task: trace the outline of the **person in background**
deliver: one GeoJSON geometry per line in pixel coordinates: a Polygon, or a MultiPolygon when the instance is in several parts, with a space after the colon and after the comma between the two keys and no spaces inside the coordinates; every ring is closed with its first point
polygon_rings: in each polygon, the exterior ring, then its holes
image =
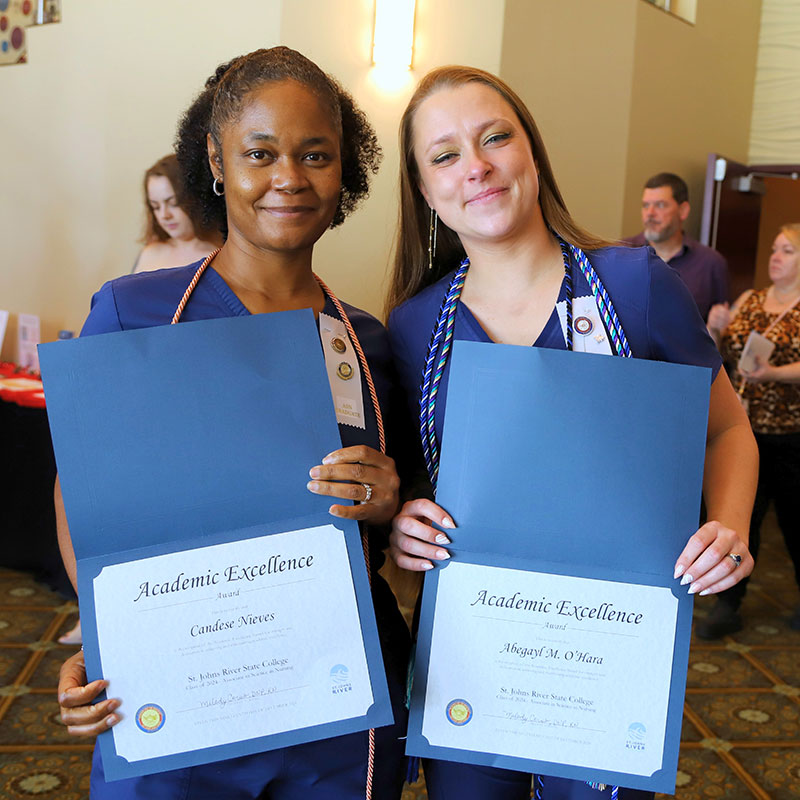
{"type": "MultiPolygon", "coordinates": [[[[132,273],[183,265],[203,258],[223,243],[220,233],[203,228],[198,219],[194,219],[181,204],[183,194],[179,167],[174,153],[160,159],[145,172],[144,181],[145,206],[147,210],[145,235],[142,240],[146,243],[133,266],[132,273]],[[196,231],[204,231],[199,237],[196,231]]],[[[75,626],[59,638],[58,642],[65,645],[82,644],[81,624],[79,619],[75,626]]]]}
{"type": "Polygon", "coordinates": [[[683,227],[690,213],[687,185],[678,175],[664,172],[651,177],[644,185],[641,210],[643,227],[642,233],[622,241],[632,246],[651,245],[661,259],[676,270],[690,291],[704,320],[708,319],[709,312],[714,304],[726,304],[729,300],[728,266],[724,257],[715,250],[699,243],[686,234],[683,227]]]}
{"type": "Polygon", "coordinates": [[[219,232],[205,227],[197,216],[192,216],[184,204],[184,195],[179,167],[174,153],[160,159],[145,172],[143,184],[146,212],[146,227],[143,239],[145,244],[132,269],[133,273],[188,264],[203,258],[223,243],[219,232]]]}
{"type": "MultiPolygon", "coordinates": [[[[731,309],[721,305],[713,308],[708,322],[711,333],[717,335],[723,357],[728,367],[735,372],[750,332],[757,331],[776,345],[767,364],[757,358],[757,367],[749,372],[738,371],[739,393],[748,412],[758,447],[760,459],[759,479],[750,528],[750,547],[753,558],[757,557],[760,539],[760,528],[769,504],[773,501],[779,525],[792,561],[797,582],[800,587],[800,509],[796,496],[800,488],[800,222],[782,226],[773,244],[769,264],[770,285],[765,289],[747,291],[738,298],[731,309]]],[[[705,639],[715,639],[742,629],[743,623],[739,610],[748,585],[747,578],[719,595],[708,617],[696,624],[696,634],[705,639]]],[[[793,629],[800,630],[800,605],[788,622],[793,629]]]]}
{"type": "MultiPolygon", "coordinates": [[[[435,488],[453,340],[492,342],[566,350],[582,350],[587,332],[607,356],[624,356],[623,337],[633,357],[711,367],[712,376],[703,491],[710,520],[691,536],[675,562],[666,566],[690,593],[712,594],[731,586],[751,571],[753,562],[746,547],[749,516],[756,485],[756,448],[747,418],[721,365],[721,358],[684,283],[647,248],[615,247],[581,228],[569,214],[559,190],[543,142],[529,110],[508,85],[495,76],[471,67],[450,66],[434,70],[421,80],[402,118],[400,133],[401,196],[400,229],[389,300],[389,333],[395,360],[411,409],[416,409],[426,433],[429,491],[435,488]],[[569,330],[556,305],[562,303],[583,309],[569,330]],[[609,324],[604,327],[589,280],[607,301],[609,324]]],[[[407,501],[393,522],[390,554],[399,567],[422,572],[447,559],[450,538],[433,523],[458,537],[452,517],[426,495],[407,501]]],[[[424,764],[431,800],[526,800],[530,797],[531,775],[505,769],[432,759],[424,764]]],[[[616,795],[613,789],[555,777],[536,775],[536,797],[545,800],[598,800],[616,795]]],[[[620,788],[619,800],[652,798],[652,793],[620,788]]],[[[553,424],[571,425],[567,414],[553,424]]],[[[565,488],[575,492],[574,475],[565,488]]]]}

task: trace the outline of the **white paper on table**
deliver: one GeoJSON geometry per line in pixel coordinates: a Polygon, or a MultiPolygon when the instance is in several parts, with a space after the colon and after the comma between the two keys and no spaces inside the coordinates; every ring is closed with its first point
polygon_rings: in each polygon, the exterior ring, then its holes
{"type": "Polygon", "coordinates": [[[6,310],[0,310],[0,351],[2,351],[3,343],[8,321],[9,316],[9,312],[6,310]]]}
{"type": "Polygon", "coordinates": [[[112,729],[117,754],[131,762],[219,745],[363,715],[374,703],[344,535],[332,525],[323,526],[179,552],[104,567],[94,582],[98,637],[104,674],[109,680],[109,696],[123,698],[123,720],[112,729]],[[227,575],[241,575],[243,566],[268,565],[266,575],[227,581],[227,575]],[[279,563],[301,564],[311,555],[311,564],[278,571],[279,563]],[[199,584],[217,574],[217,583],[199,584]],[[180,588],[183,582],[194,578],[196,584],[180,588]]]}
{"type": "Polygon", "coordinates": [[[38,316],[30,314],[18,314],[18,354],[17,363],[24,368],[39,372],[39,363],[37,346],[40,342],[40,320],[38,316]]]}
{"type": "Polygon", "coordinates": [[[499,754],[648,776],[661,769],[678,603],[670,589],[453,562],[439,576],[422,730],[430,745],[499,754]],[[599,614],[622,611],[639,616],[639,624],[569,616],[572,608],[598,609],[599,614]],[[513,607],[496,606],[500,597],[513,607]]]}

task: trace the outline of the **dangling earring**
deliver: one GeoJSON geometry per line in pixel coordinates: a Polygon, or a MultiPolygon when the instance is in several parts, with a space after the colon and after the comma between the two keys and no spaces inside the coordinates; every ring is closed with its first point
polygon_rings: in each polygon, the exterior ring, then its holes
{"type": "Polygon", "coordinates": [[[212,185],[212,189],[215,195],[220,197],[224,195],[224,190],[223,183],[222,179],[214,178],[212,185]]]}
{"type": "Polygon", "coordinates": [[[433,270],[433,262],[436,252],[438,228],[438,215],[434,208],[430,208],[429,232],[428,255],[428,269],[433,270]]]}

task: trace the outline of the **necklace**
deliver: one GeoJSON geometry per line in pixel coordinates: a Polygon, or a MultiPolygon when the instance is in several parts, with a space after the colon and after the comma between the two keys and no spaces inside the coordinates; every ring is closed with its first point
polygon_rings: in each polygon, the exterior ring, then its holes
{"type": "Polygon", "coordinates": [[[777,305],[781,306],[794,305],[800,300],[800,295],[795,291],[789,299],[785,300],[780,299],[779,294],[779,290],[773,283],[767,290],[767,298],[772,300],[777,305]]]}
{"type": "MultiPolygon", "coordinates": [[[[469,258],[465,258],[456,271],[445,295],[433,330],[423,373],[420,394],[420,433],[427,470],[435,493],[437,484],[440,458],[435,428],[435,411],[439,385],[451,351],[457,306],[462,292],[470,264],[469,258]]],[[[573,258],[588,283],[617,356],[632,357],[630,347],[611,300],[602,282],[583,251],[579,248],[558,237],[564,264],[564,279],[566,294],[566,343],[568,351],[573,349],[573,293],[571,263],[573,258]]]]}

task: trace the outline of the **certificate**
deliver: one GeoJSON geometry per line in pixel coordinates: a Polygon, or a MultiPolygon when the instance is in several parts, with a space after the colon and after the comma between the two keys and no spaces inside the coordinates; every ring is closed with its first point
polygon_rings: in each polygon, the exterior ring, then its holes
{"type": "Polygon", "coordinates": [[[470,342],[455,342],[449,383],[437,500],[455,519],[450,560],[426,575],[418,639],[407,751],[411,754],[655,791],[674,791],[691,623],[692,599],[672,576],[674,561],[697,526],[711,371],[699,368],[594,355],[470,342]]]}
{"type": "Polygon", "coordinates": [[[112,731],[117,754],[130,763],[365,716],[373,698],[344,537],[332,524],[106,565],[93,580],[93,597],[104,672],[112,677],[111,692],[125,699],[124,717],[112,731]],[[147,669],[131,670],[128,665],[140,662],[145,653],[147,669]]]}
{"type": "Polygon", "coordinates": [[[464,750],[481,750],[491,741],[494,753],[526,759],[534,751],[540,760],[561,763],[568,748],[573,766],[648,776],[661,768],[678,602],[669,589],[455,562],[440,575],[430,654],[431,662],[449,664],[447,671],[428,677],[422,734],[431,745],[464,750]],[[469,636],[451,622],[453,618],[465,621],[469,636]]]}
{"type": "Polygon", "coordinates": [[[64,499],[77,560],[79,593],[88,679],[106,678],[111,696],[122,698],[122,722],[98,737],[107,781],[174,769],[342,735],[392,723],[392,716],[359,529],[354,521],[331,518],[328,499],[307,491],[308,469],[341,445],[318,335],[311,311],[303,310],[113,333],[42,346],[40,350],[48,409],[64,499]]]}

